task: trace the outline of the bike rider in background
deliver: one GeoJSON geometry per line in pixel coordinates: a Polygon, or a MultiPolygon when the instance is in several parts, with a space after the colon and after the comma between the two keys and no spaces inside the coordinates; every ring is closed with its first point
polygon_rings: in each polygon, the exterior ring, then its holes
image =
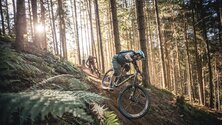
{"type": "MultiPolygon", "coordinates": [[[[121,67],[124,67],[126,72],[128,72],[130,69],[130,65],[129,67],[128,63],[134,63],[138,68],[136,61],[140,60],[145,58],[145,55],[143,51],[141,50],[136,51],[136,52],[132,50],[124,50],[126,51],[121,51],[113,56],[112,59],[112,65],[114,72],[114,74],[112,78],[111,82],[113,81],[115,80],[115,78],[121,75],[121,67]]],[[[110,89],[112,89],[113,88],[112,83],[109,83],[111,84],[110,89]]]]}
{"type": "Polygon", "coordinates": [[[93,73],[96,68],[95,63],[97,63],[97,61],[96,57],[92,56],[89,56],[86,62],[86,64],[90,69],[91,73],[93,73]]]}

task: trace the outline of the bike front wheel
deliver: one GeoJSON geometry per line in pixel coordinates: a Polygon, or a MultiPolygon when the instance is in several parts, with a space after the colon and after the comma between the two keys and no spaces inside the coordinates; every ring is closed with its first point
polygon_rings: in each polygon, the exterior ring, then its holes
{"type": "Polygon", "coordinates": [[[130,85],[128,86],[120,92],[118,99],[118,106],[119,110],[123,115],[129,119],[134,119],[143,117],[148,111],[150,107],[150,100],[147,91],[143,88],[137,85],[130,85]]]}
{"type": "Polygon", "coordinates": [[[101,76],[101,75],[98,69],[95,69],[95,73],[98,78],[102,77],[101,76]]]}

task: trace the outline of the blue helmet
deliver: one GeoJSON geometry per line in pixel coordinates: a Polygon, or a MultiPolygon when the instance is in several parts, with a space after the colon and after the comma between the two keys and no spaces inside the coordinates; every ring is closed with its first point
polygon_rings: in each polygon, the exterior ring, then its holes
{"type": "Polygon", "coordinates": [[[135,53],[138,54],[143,58],[145,58],[145,55],[143,51],[141,50],[139,50],[135,53]]]}

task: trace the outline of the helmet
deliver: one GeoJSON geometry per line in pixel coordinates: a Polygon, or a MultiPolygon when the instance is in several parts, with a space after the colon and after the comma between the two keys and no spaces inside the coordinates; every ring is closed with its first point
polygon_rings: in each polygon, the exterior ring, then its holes
{"type": "Polygon", "coordinates": [[[145,58],[145,55],[143,51],[141,50],[139,50],[135,53],[138,54],[143,58],[145,58]]]}

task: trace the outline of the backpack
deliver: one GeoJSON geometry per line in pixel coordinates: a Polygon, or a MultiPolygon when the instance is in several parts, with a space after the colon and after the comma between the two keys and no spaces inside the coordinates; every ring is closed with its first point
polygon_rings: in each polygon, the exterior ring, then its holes
{"type": "Polygon", "coordinates": [[[136,52],[132,50],[123,50],[118,53],[116,54],[118,55],[117,58],[117,62],[122,65],[124,65],[126,61],[125,62],[125,57],[124,60],[122,54],[124,53],[133,52],[134,56],[136,53],[136,52]]]}
{"type": "Polygon", "coordinates": [[[136,52],[132,50],[123,50],[117,53],[118,55],[123,53],[134,52],[132,53],[136,54],[136,52]]]}

